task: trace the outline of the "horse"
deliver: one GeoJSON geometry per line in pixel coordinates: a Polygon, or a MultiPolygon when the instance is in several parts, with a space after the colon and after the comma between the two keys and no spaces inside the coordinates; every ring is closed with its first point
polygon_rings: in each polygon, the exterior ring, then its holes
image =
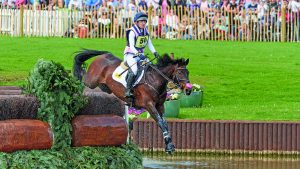
{"type": "MultiPolygon", "coordinates": [[[[134,101],[131,100],[134,107],[146,109],[159,126],[163,133],[163,137],[166,145],[165,150],[167,153],[171,154],[176,150],[171,138],[166,120],[163,118],[164,110],[164,104],[167,94],[167,85],[169,81],[173,81],[187,96],[191,93],[191,88],[186,84],[189,84],[189,72],[186,66],[188,65],[190,59],[179,58],[181,59],[175,59],[166,54],[162,55],[164,56],[159,57],[156,64],[148,64],[144,68],[144,74],[141,80],[133,89],[134,101]]],[[[92,89],[99,87],[101,90],[110,94],[112,93],[117,97],[127,103],[129,103],[130,99],[125,97],[125,87],[120,83],[112,79],[112,75],[115,69],[121,64],[122,60],[107,51],[90,50],[86,49],[77,53],[74,58],[73,73],[80,81],[84,76],[84,84],[88,87],[92,89]],[[84,71],[83,65],[85,61],[96,56],[97,56],[93,62],[89,66],[87,72],[84,71]]]]}

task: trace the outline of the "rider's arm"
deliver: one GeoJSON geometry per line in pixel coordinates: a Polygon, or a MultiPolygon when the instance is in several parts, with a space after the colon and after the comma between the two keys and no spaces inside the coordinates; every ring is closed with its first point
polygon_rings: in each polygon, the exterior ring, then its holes
{"type": "Polygon", "coordinates": [[[129,34],[129,46],[131,50],[134,54],[138,53],[137,49],[133,46],[135,46],[135,35],[133,31],[130,31],[129,34]]]}
{"type": "Polygon", "coordinates": [[[150,38],[149,36],[148,42],[148,46],[150,51],[154,54],[156,51],[154,47],[150,38]]]}

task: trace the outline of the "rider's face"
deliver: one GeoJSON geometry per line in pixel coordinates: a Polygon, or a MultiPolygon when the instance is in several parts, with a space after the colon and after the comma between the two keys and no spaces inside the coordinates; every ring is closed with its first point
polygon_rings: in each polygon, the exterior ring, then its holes
{"type": "Polygon", "coordinates": [[[137,25],[140,29],[144,29],[146,25],[147,21],[141,20],[143,21],[137,21],[137,25]]]}

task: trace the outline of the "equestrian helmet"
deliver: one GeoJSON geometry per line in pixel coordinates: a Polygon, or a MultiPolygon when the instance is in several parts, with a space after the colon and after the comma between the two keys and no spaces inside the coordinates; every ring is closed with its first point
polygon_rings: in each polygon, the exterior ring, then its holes
{"type": "Polygon", "coordinates": [[[134,18],[134,22],[141,21],[146,21],[147,23],[148,18],[147,14],[146,14],[143,12],[138,12],[135,16],[134,18]]]}

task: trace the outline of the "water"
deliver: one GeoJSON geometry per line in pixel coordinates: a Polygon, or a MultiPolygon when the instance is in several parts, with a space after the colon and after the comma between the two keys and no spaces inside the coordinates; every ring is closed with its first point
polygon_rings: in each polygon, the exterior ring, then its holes
{"type": "Polygon", "coordinates": [[[300,158],[282,158],[276,157],[278,158],[254,157],[237,157],[227,156],[219,157],[221,156],[215,157],[205,157],[201,156],[195,157],[165,157],[149,156],[145,156],[143,160],[143,164],[144,168],[149,169],[171,169],[175,168],[184,169],[225,169],[300,169],[300,158]]]}

